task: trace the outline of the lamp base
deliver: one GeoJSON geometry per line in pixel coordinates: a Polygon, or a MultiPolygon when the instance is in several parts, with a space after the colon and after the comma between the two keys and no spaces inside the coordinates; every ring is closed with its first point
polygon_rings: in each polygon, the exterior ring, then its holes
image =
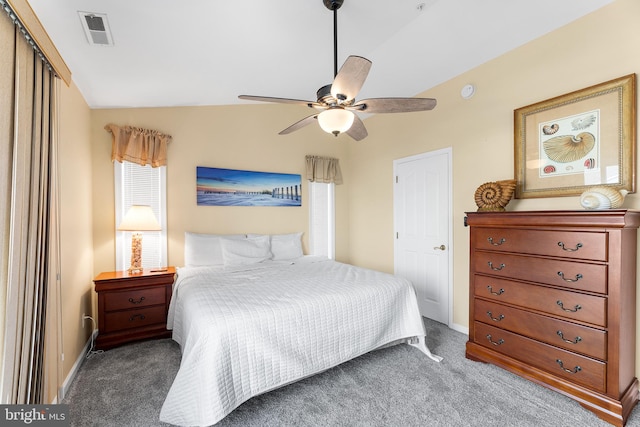
{"type": "Polygon", "coordinates": [[[130,268],[127,270],[129,274],[139,274],[143,272],[142,264],[141,260],[142,250],[142,233],[138,232],[134,232],[132,235],[131,258],[130,264],[130,268]]]}

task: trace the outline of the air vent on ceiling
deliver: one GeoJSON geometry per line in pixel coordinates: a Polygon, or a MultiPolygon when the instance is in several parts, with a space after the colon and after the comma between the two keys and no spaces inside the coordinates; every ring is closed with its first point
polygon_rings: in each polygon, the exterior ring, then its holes
{"type": "Polygon", "coordinates": [[[88,42],[93,45],[112,46],[113,44],[113,39],[110,31],[106,14],[78,11],[81,21],[88,42]]]}

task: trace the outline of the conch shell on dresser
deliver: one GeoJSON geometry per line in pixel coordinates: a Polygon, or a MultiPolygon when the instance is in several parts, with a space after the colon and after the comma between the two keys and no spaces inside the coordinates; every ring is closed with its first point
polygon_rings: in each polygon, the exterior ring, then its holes
{"type": "Polygon", "coordinates": [[[478,207],[477,212],[500,212],[505,211],[505,207],[513,197],[516,186],[516,180],[501,180],[503,181],[488,182],[481,185],[475,192],[475,202],[478,207]]]}
{"type": "Polygon", "coordinates": [[[624,201],[624,199],[628,191],[623,189],[619,190],[612,187],[596,186],[597,187],[592,187],[583,192],[580,197],[580,203],[583,208],[590,210],[594,210],[615,209],[621,207],[624,201]]]}

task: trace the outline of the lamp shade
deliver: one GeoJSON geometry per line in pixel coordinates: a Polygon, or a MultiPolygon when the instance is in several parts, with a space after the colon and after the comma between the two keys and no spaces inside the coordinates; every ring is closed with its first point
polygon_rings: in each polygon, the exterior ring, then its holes
{"type": "Polygon", "coordinates": [[[318,121],[320,126],[325,132],[334,134],[336,137],[339,133],[346,132],[352,126],[354,119],[354,114],[350,111],[337,107],[339,108],[330,108],[322,112],[318,116],[318,121]]]}
{"type": "Polygon", "coordinates": [[[150,206],[142,205],[132,205],[121,222],[118,228],[119,231],[158,231],[162,229],[150,206]]]}

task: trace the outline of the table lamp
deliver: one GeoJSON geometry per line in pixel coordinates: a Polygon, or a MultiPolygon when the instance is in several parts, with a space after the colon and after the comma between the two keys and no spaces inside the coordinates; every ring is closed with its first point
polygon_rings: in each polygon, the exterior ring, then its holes
{"type": "Polygon", "coordinates": [[[129,274],[142,273],[142,231],[160,231],[161,227],[154,214],[150,206],[140,205],[132,205],[121,222],[117,230],[122,231],[132,231],[131,264],[128,270],[129,274]]]}

